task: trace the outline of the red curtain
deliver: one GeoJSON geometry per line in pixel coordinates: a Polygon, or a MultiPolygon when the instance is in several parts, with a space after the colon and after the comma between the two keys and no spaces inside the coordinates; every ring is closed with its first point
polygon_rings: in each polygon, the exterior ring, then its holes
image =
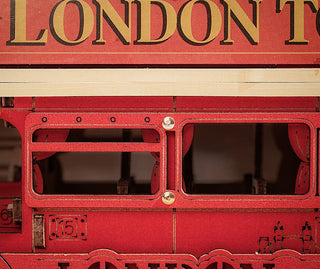
{"type": "MultiPolygon", "coordinates": [[[[69,130],[67,129],[42,129],[36,131],[33,137],[33,142],[65,142],[69,134],[69,130]]],[[[33,156],[33,187],[36,192],[40,194],[43,193],[43,179],[41,171],[37,161],[42,160],[48,158],[56,153],[57,152],[35,152],[33,156]]]]}
{"type": "Polygon", "coordinates": [[[308,192],[310,184],[310,138],[309,129],[307,125],[303,124],[288,124],[288,133],[290,142],[293,149],[295,153],[299,158],[301,162],[300,163],[298,173],[296,179],[295,194],[304,194],[308,192]]]}
{"type": "MultiPolygon", "coordinates": [[[[153,168],[151,180],[151,193],[153,194],[157,193],[159,189],[160,179],[160,154],[157,152],[151,152],[152,156],[154,157],[156,161],[153,168]]],[[[143,129],[142,132],[143,140],[148,143],[155,143],[160,142],[160,137],[157,131],[156,131],[152,129],[143,129]]]]}

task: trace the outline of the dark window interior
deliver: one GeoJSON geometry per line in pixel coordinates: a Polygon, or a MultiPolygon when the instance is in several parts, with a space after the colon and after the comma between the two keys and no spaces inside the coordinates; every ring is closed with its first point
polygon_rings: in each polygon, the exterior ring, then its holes
{"type": "MultiPolygon", "coordinates": [[[[16,210],[16,204],[21,204],[14,202],[21,198],[21,139],[19,131],[12,125],[8,122],[0,119],[0,196],[1,200],[0,207],[0,233],[21,233],[21,221],[19,218],[13,219],[11,212],[16,210]],[[8,209],[12,207],[12,210],[8,209]]],[[[18,212],[22,211],[15,211],[18,212]]]]}
{"type": "MultiPolygon", "coordinates": [[[[156,192],[151,190],[153,170],[156,160],[153,156],[156,153],[146,152],[59,152],[48,154],[48,153],[34,153],[33,154],[33,170],[34,187],[36,192],[46,194],[90,194],[113,195],[143,195],[152,194],[156,192]]],[[[73,129],[69,130],[59,129],[42,129],[35,132],[33,136],[33,142],[91,142],[95,143],[112,142],[144,142],[142,130],[138,129],[73,129]]],[[[159,142],[159,134],[157,132],[158,139],[154,142],[159,142]]]]}
{"type": "Polygon", "coordinates": [[[19,133],[17,129],[12,125],[8,122],[0,119],[0,182],[21,182],[21,138],[19,133]]]}
{"type": "MultiPolygon", "coordinates": [[[[183,170],[184,190],[190,194],[240,194],[273,195],[305,194],[309,189],[309,158],[302,160],[298,157],[293,148],[295,142],[290,142],[288,132],[289,124],[281,123],[206,123],[204,124],[193,124],[194,130],[191,146],[183,158],[183,170]]],[[[291,127],[292,140],[298,139],[296,149],[301,151],[300,144],[304,142],[304,150],[308,155],[310,149],[309,128],[303,124],[298,124],[291,127]]]]}

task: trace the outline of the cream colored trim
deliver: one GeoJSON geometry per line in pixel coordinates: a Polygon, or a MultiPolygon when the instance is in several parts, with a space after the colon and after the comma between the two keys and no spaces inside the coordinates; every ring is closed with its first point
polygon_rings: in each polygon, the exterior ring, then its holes
{"type": "Polygon", "coordinates": [[[308,69],[0,69],[0,96],[320,96],[320,69],[313,69],[308,69]]]}

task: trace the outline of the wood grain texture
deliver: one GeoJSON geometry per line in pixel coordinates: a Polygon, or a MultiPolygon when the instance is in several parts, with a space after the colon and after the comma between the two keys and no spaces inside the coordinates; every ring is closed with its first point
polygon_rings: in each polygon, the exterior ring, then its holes
{"type": "Polygon", "coordinates": [[[320,96],[320,69],[308,68],[310,69],[0,69],[0,96],[320,96]]]}

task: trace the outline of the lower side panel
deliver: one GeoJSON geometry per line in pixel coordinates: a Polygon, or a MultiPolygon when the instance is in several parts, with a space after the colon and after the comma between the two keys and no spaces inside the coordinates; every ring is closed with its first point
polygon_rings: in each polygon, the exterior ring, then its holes
{"type": "Polygon", "coordinates": [[[175,268],[180,269],[189,269],[193,268],[206,269],[316,269],[320,268],[320,255],[314,254],[300,254],[297,252],[289,250],[284,250],[278,251],[274,254],[234,255],[224,250],[215,250],[208,254],[196,259],[193,255],[183,254],[118,254],[109,250],[96,250],[87,254],[2,254],[0,257],[0,268],[3,269],[11,268],[20,269],[46,268],[51,269],[100,269],[104,268],[109,269],[138,269],[143,268],[158,269],[171,269],[175,268]]]}
{"type": "Polygon", "coordinates": [[[176,253],[188,253],[198,257],[217,249],[224,249],[235,254],[271,254],[284,249],[289,249],[304,254],[316,254],[320,253],[320,235],[319,231],[320,227],[320,214],[316,212],[211,212],[207,211],[197,212],[178,211],[176,214],[176,253]]]}

